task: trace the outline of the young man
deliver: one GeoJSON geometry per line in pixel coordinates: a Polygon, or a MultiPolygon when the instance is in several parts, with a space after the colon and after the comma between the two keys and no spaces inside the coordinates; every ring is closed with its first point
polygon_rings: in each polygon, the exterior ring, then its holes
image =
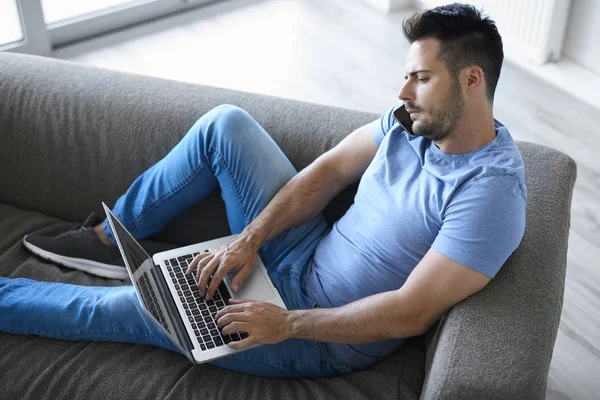
{"type": "MultiPolygon", "coordinates": [[[[236,301],[216,315],[223,333],[247,332],[247,338],[228,345],[239,350],[255,343],[266,344],[210,363],[251,374],[276,377],[307,377],[330,376],[358,370],[390,354],[408,337],[422,334],[454,305],[485,287],[518,245],[524,233],[526,192],[522,159],[507,129],[492,118],[493,97],[503,59],[502,42],[494,23],[469,5],[451,4],[418,14],[403,22],[404,32],[411,44],[406,63],[405,82],[398,96],[406,105],[413,123],[414,136],[409,135],[393,118],[393,108],[376,121],[358,129],[298,174],[268,135],[247,113],[233,106],[220,106],[203,116],[167,156],[140,176],[117,202],[113,210],[138,239],[158,232],[169,220],[219,187],[222,191],[232,232],[239,233],[235,240],[213,252],[195,258],[188,272],[196,274],[201,294],[209,299],[228,271],[237,271],[233,287],[243,285],[259,253],[289,310],[258,301],[236,301]],[[330,229],[320,213],[337,192],[360,179],[353,207],[330,229]],[[207,289],[208,276],[215,276],[207,289]]],[[[106,340],[150,344],[178,351],[159,330],[147,320],[131,287],[104,288],[40,283],[23,279],[0,279],[0,330],[72,340],[106,340]]],[[[47,257],[49,253],[65,265],[110,277],[126,277],[124,267],[110,263],[119,256],[106,221],[87,221],[81,229],[53,238],[27,236],[23,243],[36,254],[47,257]]]]}

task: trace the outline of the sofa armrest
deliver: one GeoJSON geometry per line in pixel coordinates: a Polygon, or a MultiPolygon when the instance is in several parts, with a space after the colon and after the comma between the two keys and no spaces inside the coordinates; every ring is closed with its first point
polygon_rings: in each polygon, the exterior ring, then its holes
{"type": "Polygon", "coordinates": [[[426,376],[421,399],[472,399],[545,398],[548,372],[561,314],[564,287],[572,192],[576,176],[576,164],[571,158],[560,152],[540,145],[517,142],[525,163],[526,181],[528,190],[526,232],[520,246],[511,256],[494,279],[481,291],[458,304],[428,332],[426,376]]]}

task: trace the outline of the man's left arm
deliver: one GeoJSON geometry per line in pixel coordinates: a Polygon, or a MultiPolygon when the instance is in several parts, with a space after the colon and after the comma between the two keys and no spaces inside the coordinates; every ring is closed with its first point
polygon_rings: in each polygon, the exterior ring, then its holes
{"type": "Polygon", "coordinates": [[[456,262],[431,248],[414,269],[405,283],[400,289],[376,294],[336,308],[303,310],[286,310],[269,303],[246,300],[232,301],[231,305],[217,314],[218,325],[223,328],[223,334],[228,334],[238,331],[246,331],[249,336],[242,341],[230,343],[231,348],[240,349],[255,344],[273,344],[291,338],[298,338],[315,341],[353,344],[373,342],[396,338],[403,338],[422,334],[456,304],[482,289],[490,281],[490,277],[456,262]]]}
{"type": "Polygon", "coordinates": [[[445,211],[441,229],[429,250],[413,270],[400,289],[370,296],[338,308],[309,310],[295,310],[287,311],[271,304],[249,301],[237,301],[217,314],[219,326],[223,327],[226,334],[238,331],[248,332],[249,337],[230,346],[237,348],[242,348],[255,343],[276,343],[289,338],[300,338],[317,341],[353,344],[373,342],[394,338],[403,338],[421,334],[459,302],[480,290],[487,284],[517,247],[524,233],[526,201],[522,188],[514,176],[500,175],[471,180],[456,193],[445,211]]]}

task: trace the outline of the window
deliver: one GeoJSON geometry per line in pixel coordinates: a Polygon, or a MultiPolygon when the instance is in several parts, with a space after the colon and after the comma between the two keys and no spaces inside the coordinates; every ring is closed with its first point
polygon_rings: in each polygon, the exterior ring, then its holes
{"type": "Polygon", "coordinates": [[[68,0],[0,0],[0,51],[4,50],[45,55],[51,55],[53,48],[157,18],[219,0],[96,0],[92,1],[68,0]]]}
{"type": "Polygon", "coordinates": [[[23,38],[23,32],[16,0],[0,1],[0,14],[2,22],[0,25],[0,46],[2,45],[9,44],[21,41],[23,38]]]}

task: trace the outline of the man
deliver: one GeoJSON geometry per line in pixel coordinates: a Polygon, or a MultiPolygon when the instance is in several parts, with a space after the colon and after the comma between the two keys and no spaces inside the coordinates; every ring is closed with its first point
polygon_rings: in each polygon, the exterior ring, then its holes
{"type": "MultiPolygon", "coordinates": [[[[271,377],[307,377],[332,376],[358,370],[390,354],[408,337],[422,334],[454,305],[485,287],[519,244],[524,232],[526,192],[522,159],[507,129],[492,118],[493,97],[503,59],[502,42],[494,23],[469,5],[452,4],[417,14],[402,24],[410,44],[405,71],[406,81],[398,96],[410,113],[415,136],[408,134],[393,118],[393,108],[376,121],[358,129],[298,174],[267,134],[247,113],[233,106],[221,106],[204,115],[166,157],[141,175],[115,204],[114,211],[137,238],[145,238],[160,230],[169,220],[219,187],[222,191],[231,230],[239,235],[226,246],[195,258],[188,272],[196,274],[201,294],[209,300],[225,274],[235,270],[234,291],[245,282],[259,253],[289,310],[258,301],[237,300],[216,315],[223,333],[246,332],[247,338],[229,345],[238,350],[257,343],[262,345],[210,363],[226,368],[271,377]],[[330,229],[320,213],[337,192],[360,179],[353,207],[330,229]]],[[[154,345],[178,351],[145,316],[131,287],[103,288],[0,279],[0,330],[75,340],[112,340],[154,345]]],[[[88,220],[81,229],[52,238],[26,236],[23,243],[35,253],[64,265],[105,276],[125,277],[124,267],[110,263],[118,254],[107,222],[88,220]]]]}

